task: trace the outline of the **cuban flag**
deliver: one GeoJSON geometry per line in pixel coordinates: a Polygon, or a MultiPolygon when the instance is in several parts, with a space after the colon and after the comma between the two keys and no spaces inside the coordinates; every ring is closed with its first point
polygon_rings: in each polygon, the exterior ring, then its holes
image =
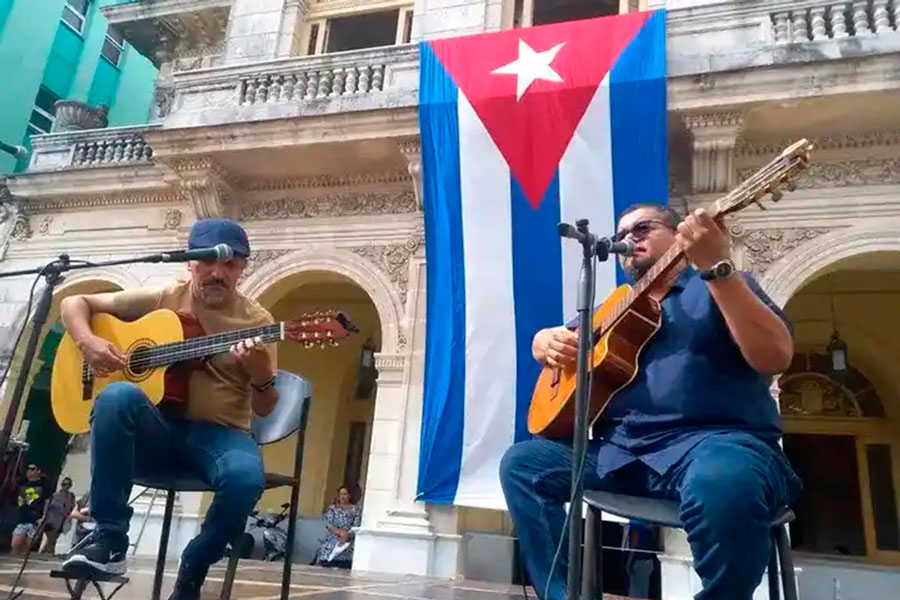
{"type": "MultiPolygon", "coordinates": [[[[666,202],[667,192],[665,45],[665,12],[656,10],[422,43],[420,61],[420,116],[425,214],[427,291],[424,399],[417,500],[505,510],[498,473],[501,456],[513,443],[530,438],[525,421],[540,366],[531,355],[531,340],[538,329],[559,325],[574,316],[582,246],[557,234],[557,224],[586,218],[597,235],[613,235],[617,213],[634,202],[666,202]]],[[[596,301],[601,302],[623,277],[613,258],[597,269],[596,301]]]]}

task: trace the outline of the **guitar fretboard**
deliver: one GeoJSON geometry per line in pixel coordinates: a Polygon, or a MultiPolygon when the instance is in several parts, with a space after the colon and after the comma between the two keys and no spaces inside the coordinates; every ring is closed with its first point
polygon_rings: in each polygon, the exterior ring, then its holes
{"type": "MultiPolygon", "coordinates": [[[[687,265],[681,261],[686,256],[678,245],[674,243],[648,270],[619,301],[611,312],[602,321],[598,332],[595,328],[595,337],[603,335],[630,310],[636,299],[647,293],[652,287],[657,286],[662,277],[672,273],[663,289],[667,290],[687,265]]],[[[737,209],[751,199],[755,198],[769,186],[777,175],[787,171],[791,165],[791,161],[782,156],[779,156],[722,198],[715,202],[708,212],[713,219],[737,209]]]]}
{"type": "Polygon", "coordinates": [[[139,372],[148,369],[166,365],[181,361],[203,358],[212,355],[226,352],[236,343],[245,339],[260,337],[265,344],[282,340],[282,330],[280,322],[269,325],[261,326],[214,334],[137,350],[130,357],[129,366],[134,370],[139,372]]]}

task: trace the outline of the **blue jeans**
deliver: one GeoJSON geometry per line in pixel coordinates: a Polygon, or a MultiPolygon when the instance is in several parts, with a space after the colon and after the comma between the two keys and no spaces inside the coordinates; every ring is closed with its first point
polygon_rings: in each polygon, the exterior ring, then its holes
{"type": "Polygon", "coordinates": [[[92,462],[91,513],[99,529],[127,535],[132,510],[127,504],[134,476],[145,476],[165,480],[179,474],[198,477],[214,489],[214,498],[198,536],[187,545],[182,558],[182,563],[203,569],[221,558],[227,543],[243,530],[248,515],[264,490],[264,473],[261,455],[257,444],[247,432],[214,424],[166,419],[137,386],[127,383],[113,383],[97,396],[91,416],[91,454],[92,462]]]}
{"type": "MultiPolygon", "coordinates": [[[[596,445],[589,449],[586,459],[584,481],[586,489],[645,496],[665,497],[680,501],[680,511],[694,559],[694,567],[703,584],[703,591],[696,595],[697,600],[749,600],[761,579],[767,564],[771,541],[770,522],[777,510],[793,499],[799,489],[799,482],[780,450],[746,433],[736,432],[712,435],[697,444],[664,475],[660,475],[639,461],[635,461],[601,478],[596,474],[596,445]]],[[[501,462],[500,477],[510,513],[516,529],[526,569],[537,593],[543,598],[557,544],[563,541],[560,556],[550,578],[549,597],[543,600],[562,600],[566,599],[567,531],[563,531],[565,516],[564,504],[571,495],[572,448],[564,443],[542,439],[534,439],[516,444],[507,451],[501,462]]]]}

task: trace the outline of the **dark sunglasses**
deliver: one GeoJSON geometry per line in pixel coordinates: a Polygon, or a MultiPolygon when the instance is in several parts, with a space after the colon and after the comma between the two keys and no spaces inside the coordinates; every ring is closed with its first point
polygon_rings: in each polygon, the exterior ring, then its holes
{"type": "Polygon", "coordinates": [[[38,467],[33,465],[29,465],[26,470],[38,470],[38,467]]]}
{"type": "Polygon", "coordinates": [[[656,219],[645,219],[635,223],[629,228],[623,230],[617,233],[615,237],[616,241],[622,241],[626,237],[630,236],[634,242],[639,242],[646,238],[652,231],[661,227],[670,228],[667,223],[656,219]]]}

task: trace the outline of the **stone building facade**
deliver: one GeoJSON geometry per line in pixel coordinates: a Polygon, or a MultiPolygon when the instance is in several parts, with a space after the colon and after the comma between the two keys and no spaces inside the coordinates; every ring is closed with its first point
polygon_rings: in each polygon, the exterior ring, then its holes
{"type": "MultiPolygon", "coordinates": [[[[540,0],[166,0],[123,3],[103,10],[131,43],[160,67],[154,122],[145,126],[37,136],[28,172],[6,178],[0,209],[0,268],[8,270],[38,266],[62,252],[93,261],[178,248],[195,218],[224,214],[242,220],[255,248],[241,289],[283,318],[296,310],[338,306],[360,315],[364,335],[330,357],[291,350],[282,354],[280,367],[310,374],[316,394],[307,442],[301,512],[313,522],[350,466],[364,489],[364,517],[358,534],[354,569],[442,576],[504,577],[478,563],[479,551],[510,558],[505,577],[513,578],[511,528],[504,514],[415,503],[414,498],[421,416],[425,307],[424,252],[417,111],[418,41],[547,22],[559,16],[540,0]],[[375,398],[355,398],[356,365],[364,340],[374,343],[378,377],[375,398]],[[359,31],[377,47],[345,48],[359,31]]],[[[809,487],[792,529],[803,598],[832,598],[837,582],[853,597],[881,597],[900,582],[900,379],[895,368],[900,355],[900,145],[900,3],[896,0],[675,0],[593,3],[609,12],[667,8],[671,201],[681,211],[709,205],[799,137],[814,141],[813,164],[781,202],[739,212],[728,220],[738,264],[751,271],[794,321],[798,357],[772,390],[785,415],[787,451],[809,487]],[[834,334],[848,346],[849,374],[834,371],[828,346],[834,334]]],[[[57,298],[79,291],[161,284],[180,273],[180,266],[142,265],[72,272],[57,290],[57,298]]],[[[668,531],[662,562],[664,599],[690,598],[698,586],[683,537],[668,531]]],[[[21,278],[0,285],[0,360],[13,362],[12,337],[22,325],[31,279],[21,278]]],[[[179,499],[180,539],[188,540],[208,499],[187,494],[179,499]]],[[[266,451],[267,464],[285,464],[292,441],[266,451]]],[[[87,469],[83,453],[71,456],[66,470],[87,469]]],[[[154,547],[151,525],[141,551],[154,547]]]]}

